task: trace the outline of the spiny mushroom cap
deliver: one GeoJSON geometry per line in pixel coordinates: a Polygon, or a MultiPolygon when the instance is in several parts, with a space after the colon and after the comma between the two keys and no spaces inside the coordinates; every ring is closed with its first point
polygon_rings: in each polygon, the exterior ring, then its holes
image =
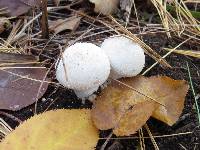
{"type": "Polygon", "coordinates": [[[91,43],[77,43],[65,49],[62,57],[58,63],[56,73],[57,80],[64,86],[72,89],[80,91],[98,87],[100,85],[104,83],[107,79],[109,75],[110,71],[110,63],[108,57],[103,50],[99,47],[91,43]]]}
{"type": "Polygon", "coordinates": [[[111,64],[111,77],[114,78],[129,77],[134,76],[140,73],[142,70],[144,66],[145,62],[145,58],[144,51],[139,45],[135,43],[131,40],[125,37],[121,36],[118,36],[114,37],[110,37],[107,39],[105,39],[101,46],[101,47],[105,52],[108,56],[111,64]]]}
{"type": "Polygon", "coordinates": [[[105,14],[103,15],[108,15],[114,13],[117,9],[119,2],[119,0],[89,0],[90,2],[95,4],[95,12],[105,14]]]}

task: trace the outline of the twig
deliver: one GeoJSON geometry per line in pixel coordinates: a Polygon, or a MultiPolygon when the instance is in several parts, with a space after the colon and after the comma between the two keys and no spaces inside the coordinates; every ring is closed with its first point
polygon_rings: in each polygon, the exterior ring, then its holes
{"type": "Polygon", "coordinates": [[[17,122],[19,123],[23,123],[21,122],[23,121],[18,118],[8,113],[1,111],[0,110],[0,114],[12,119],[17,122]]]}
{"type": "Polygon", "coordinates": [[[143,132],[142,127],[140,130],[139,128],[139,136],[140,146],[141,150],[145,150],[145,146],[143,132]]]}
{"type": "Polygon", "coordinates": [[[54,62],[47,71],[44,77],[43,78],[41,84],[40,82],[40,87],[38,88],[38,92],[37,92],[35,106],[34,115],[38,114],[37,113],[37,109],[38,99],[40,92],[42,89],[42,87],[47,78],[47,76],[48,74],[55,64],[55,62],[54,62]]]}
{"type": "MultiPolygon", "coordinates": [[[[153,137],[155,138],[165,138],[177,136],[188,135],[192,134],[194,132],[183,132],[185,133],[180,133],[165,135],[159,135],[153,137]]],[[[123,137],[109,138],[112,140],[122,140],[133,139],[137,139],[141,138],[136,136],[134,137],[129,136],[127,137],[123,137]]],[[[151,137],[142,137],[145,139],[149,139],[151,137]]],[[[106,138],[98,138],[101,139],[108,139],[106,138]]]]}
{"type": "Polygon", "coordinates": [[[144,126],[146,129],[149,135],[152,142],[154,146],[155,150],[159,150],[159,148],[154,138],[154,137],[151,132],[147,124],[144,125],[144,126]]]}
{"type": "Polygon", "coordinates": [[[106,139],[106,140],[102,146],[100,150],[104,150],[106,147],[106,146],[108,143],[113,134],[113,132],[111,132],[107,138],[106,139]]]}
{"type": "Polygon", "coordinates": [[[43,0],[41,1],[42,5],[42,11],[41,24],[42,34],[42,38],[44,38],[48,39],[49,37],[48,21],[47,4],[47,0],[43,0]]]}
{"type": "MultiPolygon", "coordinates": [[[[17,39],[21,37],[21,36],[28,27],[36,20],[41,16],[42,16],[42,13],[40,13],[37,15],[27,23],[15,37],[14,39],[16,40],[17,39]]],[[[64,9],[68,8],[70,6],[62,6],[58,7],[48,7],[47,9],[48,13],[49,11],[53,11],[57,10],[64,9]]]]}

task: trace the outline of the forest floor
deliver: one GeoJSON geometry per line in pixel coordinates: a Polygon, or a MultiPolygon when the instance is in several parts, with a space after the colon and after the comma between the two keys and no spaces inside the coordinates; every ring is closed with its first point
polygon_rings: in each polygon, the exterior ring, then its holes
{"type": "MultiPolygon", "coordinates": [[[[88,9],[89,6],[84,4],[79,4],[67,9],[55,11],[48,14],[49,20],[65,19],[74,16],[82,16],[78,26],[75,31],[67,30],[57,34],[53,33],[50,33],[50,41],[37,36],[31,39],[24,38],[14,44],[24,48],[24,52],[38,56],[43,65],[48,68],[51,68],[48,75],[52,82],[48,87],[47,91],[37,103],[37,112],[41,113],[48,110],[65,108],[68,109],[74,108],[78,109],[83,108],[92,108],[92,103],[88,100],[83,104],[81,100],[77,98],[73,91],[58,85],[55,76],[55,71],[54,67],[51,67],[56,61],[59,58],[61,49],[65,47],[66,43],[89,41],[98,45],[106,38],[116,34],[116,25],[107,16],[95,14],[88,9]],[[79,12],[80,10],[89,16],[81,15],[79,12]],[[105,26],[106,23],[109,26],[105,26]],[[111,26],[113,30],[109,28],[111,26]]],[[[153,135],[159,149],[164,150],[187,150],[196,150],[200,149],[200,126],[198,119],[198,115],[195,108],[195,100],[191,87],[186,97],[184,110],[179,120],[173,126],[169,126],[155,119],[150,118],[147,123],[153,135]]],[[[129,21],[126,27],[130,32],[140,38],[145,43],[162,56],[169,52],[163,48],[174,48],[181,44],[177,49],[184,50],[195,50],[200,53],[200,38],[198,34],[196,38],[184,36],[179,36],[175,33],[171,31],[171,37],[168,37],[164,28],[163,27],[156,10],[152,7],[146,6],[138,2],[138,21],[133,10],[133,12],[130,16],[129,21]]],[[[189,72],[190,72],[196,94],[196,99],[200,105],[200,59],[198,58],[172,52],[166,58],[166,60],[173,68],[167,68],[162,65],[158,64],[146,73],[145,76],[162,75],[168,76],[174,79],[185,80],[190,84],[190,79],[189,72]]],[[[117,137],[113,135],[110,139],[105,149],[112,150],[127,150],[140,149],[140,141],[138,133],[128,137],[117,137]]],[[[34,115],[35,103],[18,111],[0,110],[3,112],[10,114],[22,121],[27,119],[34,115]]],[[[145,128],[143,129],[144,135],[144,142],[146,150],[155,148],[145,128]]],[[[13,128],[19,125],[19,122],[5,114],[1,113],[0,117],[3,119],[13,128]]],[[[100,138],[96,149],[100,149],[111,131],[100,131],[100,138]]],[[[146,54],[146,63],[143,72],[156,62],[156,61],[146,54]]],[[[39,25],[37,22],[32,24],[28,29],[32,35],[39,31],[39,25]]],[[[114,18],[123,26],[126,22],[121,11],[114,18]]],[[[3,40],[7,38],[11,31],[7,30],[0,35],[3,40]]],[[[70,3],[63,2],[59,5],[69,5],[70,3]]],[[[200,11],[200,4],[198,4],[197,11],[200,11]]],[[[18,22],[18,18],[11,21],[14,22],[18,22]]]]}

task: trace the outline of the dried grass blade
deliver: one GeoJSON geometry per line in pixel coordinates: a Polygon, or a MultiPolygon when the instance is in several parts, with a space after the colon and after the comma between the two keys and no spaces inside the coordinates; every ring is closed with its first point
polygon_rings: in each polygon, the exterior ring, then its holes
{"type": "MultiPolygon", "coordinates": [[[[174,53],[180,54],[193,57],[198,58],[200,58],[200,52],[199,51],[189,50],[173,50],[174,53]]],[[[164,50],[168,51],[172,51],[172,49],[168,48],[164,48],[164,50]]]]}

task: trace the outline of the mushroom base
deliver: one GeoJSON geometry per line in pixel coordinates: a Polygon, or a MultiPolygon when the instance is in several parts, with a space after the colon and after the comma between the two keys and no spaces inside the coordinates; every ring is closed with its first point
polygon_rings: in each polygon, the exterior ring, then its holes
{"type": "Polygon", "coordinates": [[[77,97],[82,99],[85,98],[89,97],[91,95],[98,90],[99,86],[95,87],[89,89],[85,90],[78,91],[80,90],[74,90],[75,93],[77,97]]]}

